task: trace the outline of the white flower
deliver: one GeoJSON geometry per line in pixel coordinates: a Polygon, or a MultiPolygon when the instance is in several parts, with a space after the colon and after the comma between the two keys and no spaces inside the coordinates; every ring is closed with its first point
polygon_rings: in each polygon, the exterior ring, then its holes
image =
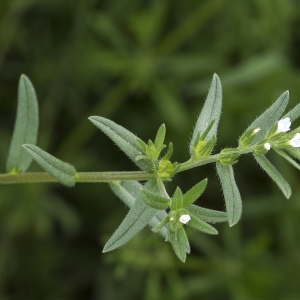
{"type": "Polygon", "coordinates": [[[271,146],[270,143],[266,143],[265,142],[264,147],[266,150],[270,150],[271,146]]]}
{"type": "Polygon", "coordinates": [[[254,129],[252,133],[253,134],[259,133],[258,132],[262,129],[258,127],[259,128],[254,129]]]}
{"type": "Polygon", "coordinates": [[[294,147],[300,147],[300,133],[297,133],[289,142],[290,145],[294,147]]]}
{"type": "Polygon", "coordinates": [[[277,132],[278,133],[282,132],[286,132],[290,130],[291,122],[289,117],[286,117],[286,118],[279,120],[277,124],[278,125],[277,132]]]}
{"type": "Polygon", "coordinates": [[[186,214],[182,215],[181,215],[180,219],[179,219],[181,223],[185,224],[189,222],[191,219],[190,215],[186,214]]]}

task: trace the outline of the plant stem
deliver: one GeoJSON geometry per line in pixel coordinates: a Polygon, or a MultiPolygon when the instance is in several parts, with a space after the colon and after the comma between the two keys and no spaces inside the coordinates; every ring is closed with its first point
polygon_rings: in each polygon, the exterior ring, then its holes
{"type": "Polygon", "coordinates": [[[159,190],[161,194],[161,196],[165,197],[169,199],[170,199],[170,197],[167,192],[164,184],[162,180],[158,179],[157,182],[159,190]]]}
{"type": "Polygon", "coordinates": [[[193,160],[189,160],[181,164],[180,165],[178,172],[186,171],[186,170],[190,169],[203,165],[210,163],[216,162],[218,159],[218,154],[214,155],[213,155],[206,158],[202,158],[193,160]]]}
{"type": "Polygon", "coordinates": [[[128,180],[137,180],[141,181],[148,180],[152,178],[153,178],[153,174],[148,173],[143,171],[131,171],[129,172],[80,172],[76,173],[76,182],[83,182],[87,183],[88,182],[92,183],[101,182],[121,181],[128,180]]]}
{"type": "MultiPolygon", "coordinates": [[[[141,181],[148,180],[154,177],[153,174],[142,171],[131,171],[127,172],[79,172],[75,174],[75,179],[77,183],[91,183],[110,182],[114,181],[135,180],[141,181]]],[[[13,174],[0,174],[0,184],[8,184],[31,183],[54,182],[59,182],[49,174],[44,172],[27,172],[29,173],[13,174]]],[[[181,164],[178,172],[180,172],[210,163],[217,162],[219,154],[216,154],[205,158],[201,158],[187,161],[181,164]]],[[[249,153],[253,151],[253,146],[241,149],[238,149],[241,155],[244,154],[249,153]]],[[[161,193],[165,194],[164,186],[161,181],[160,187],[161,193]]]]}
{"type": "MultiPolygon", "coordinates": [[[[200,158],[192,160],[191,159],[181,164],[180,165],[178,172],[178,173],[190,169],[207,164],[217,162],[219,154],[215,154],[205,158],[200,158]]],[[[238,147],[237,150],[239,150],[240,155],[249,153],[253,152],[254,146],[250,146],[250,147],[239,149],[238,147]]]]}
{"type": "MultiPolygon", "coordinates": [[[[132,172],[79,172],[75,174],[76,182],[80,183],[84,182],[85,183],[94,183],[105,182],[129,180],[139,180],[139,181],[152,179],[153,175],[142,171],[134,171],[132,172]]],[[[31,172],[33,173],[27,172],[29,173],[15,174],[0,174],[0,184],[9,184],[30,183],[53,182],[59,182],[49,174],[44,172],[31,172]]]]}

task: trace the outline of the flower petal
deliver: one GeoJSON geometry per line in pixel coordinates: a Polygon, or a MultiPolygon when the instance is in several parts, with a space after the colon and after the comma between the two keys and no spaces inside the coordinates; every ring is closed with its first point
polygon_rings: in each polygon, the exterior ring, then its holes
{"type": "Polygon", "coordinates": [[[266,150],[270,150],[271,146],[270,143],[266,143],[265,142],[264,147],[266,150]]]}
{"type": "Polygon", "coordinates": [[[290,130],[291,122],[289,117],[286,117],[286,118],[279,120],[277,124],[278,125],[277,132],[278,133],[282,132],[286,132],[290,130]]]}
{"type": "Polygon", "coordinates": [[[182,215],[181,215],[180,219],[179,219],[181,223],[186,224],[191,220],[191,219],[190,215],[186,214],[182,215]]]}

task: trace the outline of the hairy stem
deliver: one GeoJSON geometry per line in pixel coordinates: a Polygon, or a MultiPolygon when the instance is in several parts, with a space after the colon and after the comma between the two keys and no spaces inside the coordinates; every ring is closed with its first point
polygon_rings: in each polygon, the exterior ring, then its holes
{"type": "Polygon", "coordinates": [[[162,180],[158,179],[157,182],[158,186],[161,196],[165,197],[169,199],[170,199],[170,197],[167,192],[164,184],[162,180]]]}
{"type": "MultiPolygon", "coordinates": [[[[79,172],[75,174],[76,182],[80,183],[84,182],[85,183],[94,183],[105,182],[129,180],[137,180],[141,181],[150,179],[154,176],[152,174],[141,171],[134,172],[79,172]]],[[[31,172],[33,173],[27,172],[29,173],[15,174],[0,174],[0,184],[9,184],[30,183],[53,182],[58,182],[56,179],[47,173],[43,172],[31,172]]]]}
{"type": "MultiPolygon", "coordinates": [[[[181,164],[180,163],[180,167],[178,171],[179,172],[185,171],[196,167],[211,163],[217,162],[219,154],[214,154],[216,155],[207,156],[209,157],[195,159],[193,160],[191,159],[181,164]]],[[[249,153],[253,152],[254,146],[250,146],[250,147],[243,148],[241,149],[237,148],[237,150],[239,150],[240,155],[249,153]]]]}
{"type": "MultiPolygon", "coordinates": [[[[135,180],[141,181],[148,180],[154,177],[154,174],[149,173],[142,171],[131,171],[129,172],[79,172],[75,174],[75,179],[77,183],[91,183],[110,182],[114,181],[135,180]]],[[[0,184],[9,184],[30,183],[53,182],[59,182],[49,174],[44,172],[27,172],[29,173],[13,174],[0,174],[0,184]]],[[[217,162],[219,154],[215,154],[205,158],[201,158],[187,161],[181,164],[178,172],[180,172],[200,166],[211,163],[217,162]]],[[[238,149],[241,155],[244,154],[249,153],[253,151],[253,146],[241,149],[238,149]]],[[[159,185],[161,193],[165,194],[163,182],[162,181],[159,185]]]]}

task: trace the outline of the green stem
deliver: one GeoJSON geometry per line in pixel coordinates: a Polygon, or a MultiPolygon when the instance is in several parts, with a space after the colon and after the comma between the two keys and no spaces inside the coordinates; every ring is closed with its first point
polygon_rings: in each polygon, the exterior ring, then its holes
{"type": "Polygon", "coordinates": [[[157,182],[159,190],[161,194],[161,196],[165,197],[169,199],[170,199],[170,197],[167,192],[164,184],[162,180],[160,179],[158,179],[157,182]]]}
{"type": "MultiPolygon", "coordinates": [[[[84,182],[85,183],[90,183],[109,182],[114,181],[135,180],[139,180],[139,181],[152,179],[153,175],[142,171],[137,171],[135,172],[79,172],[75,174],[76,182],[80,183],[84,182]]],[[[47,173],[41,172],[32,172],[34,173],[27,172],[29,173],[15,174],[0,174],[0,184],[8,184],[31,183],[54,182],[58,182],[57,180],[47,173]]]]}
{"type": "Polygon", "coordinates": [[[216,162],[218,159],[218,154],[214,155],[213,155],[206,158],[202,158],[191,160],[189,160],[181,164],[180,165],[178,172],[186,171],[187,170],[203,165],[210,163],[216,162]]]}
{"type": "MultiPolygon", "coordinates": [[[[181,164],[180,165],[178,172],[178,173],[184,171],[200,166],[211,163],[217,162],[219,154],[215,154],[205,158],[200,158],[191,160],[191,159],[181,164]]],[[[239,150],[240,155],[249,153],[253,152],[254,146],[250,146],[250,147],[243,148],[241,149],[237,148],[237,150],[239,150]]]]}
{"type": "Polygon", "coordinates": [[[122,181],[127,180],[135,180],[142,181],[151,179],[155,175],[142,171],[132,171],[128,172],[82,172],[76,173],[76,182],[83,182],[88,183],[88,182],[92,183],[101,182],[122,181]]]}
{"type": "MultiPolygon", "coordinates": [[[[153,174],[142,171],[132,171],[128,172],[79,172],[75,174],[75,179],[77,183],[91,183],[110,182],[114,181],[135,180],[141,181],[148,180],[154,177],[153,174]]],[[[8,184],[31,183],[54,182],[59,182],[49,174],[44,172],[27,172],[29,173],[15,174],[0,174],[0,184],[8,184]]],[[[178,172],[180,172],[210,163],[218,162],[219,153],[208,157],[196,159],[187,161],[181,164],[178,172]]],[[[243,149],[238,149],[240,154],[244,154],[252,152],[254,145],[243,149]]],[[[165,196],[167,195],[164,185],[162,181],[158,180],[158,185],[161,193],[165,196]]]]}

